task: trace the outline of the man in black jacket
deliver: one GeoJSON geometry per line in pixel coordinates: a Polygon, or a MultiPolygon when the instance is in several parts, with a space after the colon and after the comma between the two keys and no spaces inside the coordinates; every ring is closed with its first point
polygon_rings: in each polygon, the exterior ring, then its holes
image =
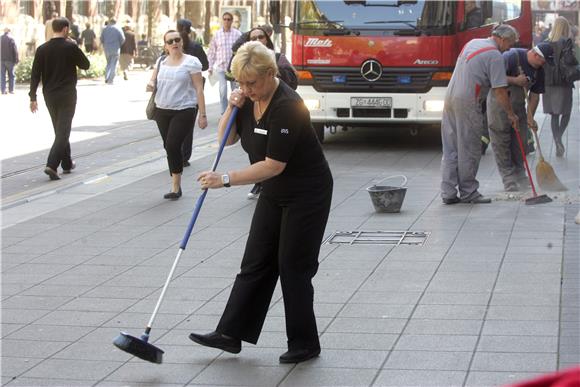
{"type": "MultiPolygon", "coordinates": [[[[202,65],[202,71],[206,71],[208,69],[209,65],[206,53],[201,45],[190,39],[190,36],[192,24],[190,20],[186,19],[179,19],[177,22],[177,29],[183,41],[183,50],[186,54],[194,56],[199,59],[202,65]]],[[[189,160],[192,153],[193,129],[184,139],[182,146],[183,163],[185,167],[190,166],[189,160]]],[[[194,115],[194,123],[196,118],[194,115]]],[[[204,83],[205,85],[205,78],[204,83]]]]}
{"type": "Polygon", "coordinates": [[[72,122],[75,112],[77,96],[76,88],[77,78],[77,67],[86,70],[90,68],[90,63],[80,48],[72,40],[66,39],[69,33],[70,23],[66,18],[57,18],[51,23],[54,34],[52,39],[38,47],[34,58],[31,75],[30,92],[30,110],[34,113],[38,110],[37,95],[36,91],[41,80],[43,85],[43,93],[46,105],[49,111],[55,132],[55,139],[49,154],[46,167],[44,171],[52,181],[60,179],[57,170],[60,165],[65,173],[69,173],[75,168],[75,164],[71,157],[71,152],[69,140],[72,122]]]}
{"type": "Polygon", "coordinates": [[[1,81],[1,90],[2,94],[7,94],[6,87],[6,72],[8,75],[8,91],[12,94],[14,93],[15,77],[14,68],[19,61],[17,48],[14,40],[10,35],[9,37],[10,29],[5,27],[4,33],[0,39],[0,45],[1,53],[0,51],[1,81]]]}

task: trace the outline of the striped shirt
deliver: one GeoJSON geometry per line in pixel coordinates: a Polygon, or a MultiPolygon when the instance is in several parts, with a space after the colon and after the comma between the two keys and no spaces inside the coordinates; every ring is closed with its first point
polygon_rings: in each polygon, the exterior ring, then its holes
{"type": "Polygon", "coordinates": [[[210,44],[208,52],[209,69],[216,69],[222,71],[226,71],[230,60],[233,54],[232,47],[234,43],[242,34],[239,30],[232,28],[227,32],[221,27],[216,33],[210,44]]]}

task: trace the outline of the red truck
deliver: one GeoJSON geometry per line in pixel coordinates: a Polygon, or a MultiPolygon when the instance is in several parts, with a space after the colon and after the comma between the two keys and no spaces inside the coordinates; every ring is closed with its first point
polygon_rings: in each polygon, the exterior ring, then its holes
{"type": "Polygon", "coordinates": [[[532,18],[530,1],[519,0],[487,1],[429,1],[379,0],[352,1],[304,0],[295,2],[293,24],[292,61],[299,74],[299,92],[309,109],[319,140],[323,140],[325,126],[386,126],[391,123],[438,124],[441,120],[445,91],[451,76],[457,57],[465,43],[474,38],[489,37],[494,24],[505,22],[514,26],[520,33],[520,46],[530,47],[532,39],[532,18]]]}

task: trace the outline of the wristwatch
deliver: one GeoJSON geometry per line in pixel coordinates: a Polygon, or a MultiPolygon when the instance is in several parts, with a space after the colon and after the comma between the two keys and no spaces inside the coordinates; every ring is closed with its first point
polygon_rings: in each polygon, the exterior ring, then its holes
{"type": "Polygon", "coordinates": [[[230,178],[228,174],[225,174],[221,176],[222,182],[224,187],[231,187],[230,180],[230,178]]]}

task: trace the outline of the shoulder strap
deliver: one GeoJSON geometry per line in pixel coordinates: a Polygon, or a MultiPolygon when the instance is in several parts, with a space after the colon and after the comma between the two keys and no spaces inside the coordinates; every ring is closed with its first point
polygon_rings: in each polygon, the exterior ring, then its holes
{"type": "Polygon", "coordinates": [[[160,67],[161,62],[166,58],[166,55],[162,55],[157,62],[156,71],[157,69],[157,71],[155,79],[155,90],[157,87],[157,78],[159,73],[160,67]]]}

